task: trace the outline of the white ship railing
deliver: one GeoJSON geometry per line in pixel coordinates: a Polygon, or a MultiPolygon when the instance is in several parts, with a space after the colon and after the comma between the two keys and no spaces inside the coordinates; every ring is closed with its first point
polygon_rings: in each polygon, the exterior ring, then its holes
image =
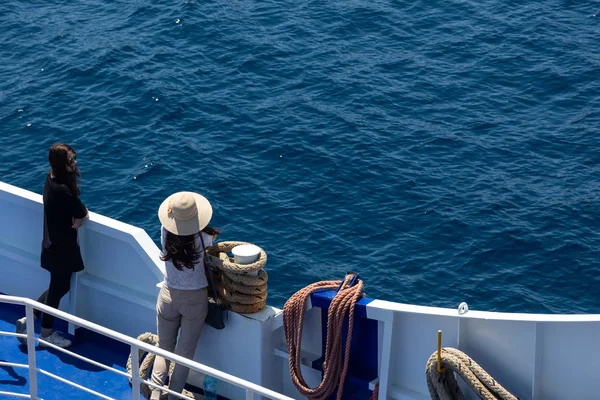
{"type": "MultiPolygon", "coordinates": [[[[54,345],[35,337],[33,329],[27,329],[27,334],[20,334],[9,332],[0,332],[1,336],[23,337],[27,339],[28,365],[5,362],[0,362],[0,366],[5,366],[29,369],[30,395],[0,391],[0,395],[24,398],[38,399],[37,380],[37,372],[57,380],[104,399],[113,400],[112,398],[36,367],[36,355],[35,346],[37,341],[49,347],[117,374],[130,378],[132,383],[132,399],[140,400],[140,386],[142,382],[152,387],[160,387],[149,381],[139,377],[139,350],[143,350],[165,358],[204,374],[209,375],[245,390],[247,400],[254,400],[254,394],[277,400],[292,400],[292,398],[210,367],[161,349],[157,347],[119,333],[30,299],[18,297],[0,295],[0,303],[24,305],[26,309],[26,324],[29,328],[34,326],[34,308],[64,320],[68,322],[126,344],[130,346],[132,371],[131,375],[54,345]]],[[[165,388],[161,389],[179,398],[186,399],[190,398],[165,388]]]]}

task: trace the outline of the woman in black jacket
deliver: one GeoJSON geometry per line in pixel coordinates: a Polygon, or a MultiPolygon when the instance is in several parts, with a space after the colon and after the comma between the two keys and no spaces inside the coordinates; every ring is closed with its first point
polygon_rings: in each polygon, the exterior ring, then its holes
{"type": "MultiPolygon", "coordinates": [[[[48,289],[39,297],[38,301],[54,308],[58,308],[62,297],[69,292],[72,273],[82,271],[84,267],[77,236],[77,230],[88,215],[88,210],[79,198],[80,193],[78,179],[80,175],[74,150],[67,144],[59,143],[51,146],[48,157],[51,169],[46,178],[43,197],[44,207],[44,233],[42,245],[41,266],[50,272],[50,281],[48,289]]],[[[63,348],[71,345],[71,341],[57,332],[53,332],[54,316],[47,314],[43,314],[40,338],[50,343],[63,348]]],[[[24,317],[16,322],[17,333],[26,333],[26,321],[24,317]]],[[[33,315],[37,318],[41,315],[41,311],[35,310],[33,315]]],[[[20,338],[21,343],[26,344],[26,339],[20,338]]]]}

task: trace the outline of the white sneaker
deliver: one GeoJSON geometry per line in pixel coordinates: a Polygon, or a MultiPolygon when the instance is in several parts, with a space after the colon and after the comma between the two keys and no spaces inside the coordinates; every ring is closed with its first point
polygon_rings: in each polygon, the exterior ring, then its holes
{"type": "MultiPolygon", "coordinates": [[[[26,317],[17,320],[16,323],[16,333],[21,334],[26,334],[27,332],[26,321],[26,317]]],[[[19,337],[17,338],[20,343],[24,345],[27,345],[27,339],[25,338],[19,337]]]]}
{"type": "Polygon", "coordinates": [[[58,347],[65,348],[71,346],[72,342],[68,339],[67,339],[57,332],[53,332],[50,336],[44,338],[40,336],[39,339],[39,343],[40,347],[47,347],[45,343],[43,341],[47,342],[54,345],[58,347]]]}

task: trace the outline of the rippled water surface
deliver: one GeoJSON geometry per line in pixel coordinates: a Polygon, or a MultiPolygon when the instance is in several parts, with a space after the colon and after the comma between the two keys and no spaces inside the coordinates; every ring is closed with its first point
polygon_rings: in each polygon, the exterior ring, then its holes
{"type": "Polygon", "coordinates": [[[84,201],[91,210],[144,228],[156,240],[160,239],[156,211],[162,199],[174,191],[193,190],[205,194],[215,206],[213,224],[225,230],[222,239],[252,241],[268,251],[270,303],[279,307],[296,290],[313,281],[341,278],[347,269],[360,271],[371,297],[410,303],[454,307],[466,300],[472,309],[532,312],[600,312],[599,189],[600,167],[600,3],[564,1],[319,1],[75,1],[3,0],[0,9],[0,180],[40,193],[47,168],[47,147],[58,140],[70,143],[78,151],[84,201]]]}

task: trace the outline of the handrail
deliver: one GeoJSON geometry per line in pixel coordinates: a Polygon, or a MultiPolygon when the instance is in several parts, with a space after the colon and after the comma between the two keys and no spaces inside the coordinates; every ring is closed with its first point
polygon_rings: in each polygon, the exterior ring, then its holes
{"type": "MultiPolygon", "coordinates": [[[[160,356],[197,371],[211,376],[246,390],[246,399],[253,398],[254,393],[276,400],[293,400],[292,398],[276,392],[240,378],[161,349],[94,323],[72,315],[27,298],[12,296],[0,295],[0,303],[18,304],[26,306],[26,315],[28,326],[33,319],[33,308],[61,319],[129,345],[132,350],[132,382],[133,398],[139,398],[139,389],[140,379],[139,375],[138,348],[160,356]]],[[[28,351],[29,355],[31,399],[37,399],[36,375],[36,369],[35,351],[28,351]]],[[[27,330],[27,337],[28,350],[35,347],[35,338],[32,330],[27,330]]]]}
{"type": "Polygon", "coordinates": [[[6,392],[4,391],[0,391],[0,395],[8,396],[12,397],[23,398],[31,399],[30,395],[21,394],[17,393],[6,392]]]}

